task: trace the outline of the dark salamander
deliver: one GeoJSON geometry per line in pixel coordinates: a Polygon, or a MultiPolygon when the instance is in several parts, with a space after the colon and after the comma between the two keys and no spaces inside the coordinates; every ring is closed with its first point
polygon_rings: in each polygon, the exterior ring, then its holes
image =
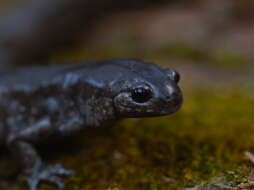
{"type": "Polygon", "coordinates": [[[8,148],[22,169],[22,174],[27,176],[27,180],[30,190],[36,190],[40,181],[47,181],[56,185],[60,188],[65,187],[58,175],[69,175],[74,173],[70,170],[65,169],[60,165],[49,166],[43,163],[34,146],[53,135],[58,135],[63,137],[85,129],[109,125],[122,118],[129,118],[158,116],[170,114],[176,112],[180,107],[182,103],[182,94],[177,84],[180,78],[178,73],[172,69],[163,69],[154,64],[148,63],[141,60],[131,59],[112,59],[101,61],[49,66],[42,66],[18,69],[11,72],[1,73],[0,78],[0,142],[8,148]]]}

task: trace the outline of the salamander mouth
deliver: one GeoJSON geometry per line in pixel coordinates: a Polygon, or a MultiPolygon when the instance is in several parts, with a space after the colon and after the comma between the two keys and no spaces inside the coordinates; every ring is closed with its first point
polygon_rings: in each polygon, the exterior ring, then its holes
{"type": "MultiPolygon", "coordinates": [[[[119,113],[118,114],[120,117],[133,118],[153,117],[164,116],[172,114],[176,112],[181,108],[183,101],[182,95],[180,95],[180,96],[170,102],[164,103],[166,102],[163,102],[155,107],[151,108],[143,108],[141,112],[140,110],[127,111],[124,113],[123,114],[119,113]]],[[[117,108],[115,108],[116,114],[117,112],[117,108]]]]}
{"type": "Polygon", "coordinates": [[[181,93],[179,93],[178,95],[177,93],[177,97],[176,95],[172,100],[168,102],[167,107],[166,109],[161,111],[162,114],[170,114],[175,112],[179,110],[181,107],[183,103],[183,97],[181,93]]]}
{"type": "Polygon", "coordinates": [[[162,115],[167,115],[172,114],[176,112],[180,109],[182,105],[182,100],[181,103],[179,103],[165,110],[163,110],[159,113],[162,115]]]}

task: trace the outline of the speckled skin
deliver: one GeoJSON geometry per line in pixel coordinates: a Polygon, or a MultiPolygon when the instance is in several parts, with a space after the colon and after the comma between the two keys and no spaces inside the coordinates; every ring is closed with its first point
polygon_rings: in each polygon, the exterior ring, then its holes
{"type": "Polygon", "coordinates": [[[56,66],[46,66],[20,69],[13,72],[7,72],[0,75],[0,109],[1,113],[0,136],[0,141],[7,146],[20,165],[24,175],[26,175],[30,190],[36,190],[37,186],[40,181],[47,181],[55,184],[60,188],[65,187],[57,175],[69,175],[74,172],[65,169],[60,165],[48,166],[44,164],[33,146],[36,143],[42,142],[44,139],[54,135],[65,136],[84,129],[109,125],[118,119],[130,117],[144,117],[166,115],[174,112],[178,110],[182,103],[182,96],[177,84],[176,72],[174,70],[162,69],[153,64],[143,62],[142,60],[124,59],[113,59],[95,62],[76,63],[56,66]],[[150,89],[152,96],[148,101],[140,103],[135,101],[132,97],[132,93],[134,88],[139,88],[150,89]]]}

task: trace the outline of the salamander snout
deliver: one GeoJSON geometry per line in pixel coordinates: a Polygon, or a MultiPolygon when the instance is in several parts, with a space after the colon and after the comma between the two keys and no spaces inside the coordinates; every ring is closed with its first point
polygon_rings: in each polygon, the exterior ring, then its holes
{"type": "Polygon", "coordinates": [[[166,101],[168,102],[169,101],[182,99],[182,93],[180,89],[177,85],[176,83],[170,83],[165,85],[165,90],[164,94],[165,94],[164,96],[166,101]]]}
{"type": "Polygon", "coordinates": [[[161,109],[160,109],[162,114],[169,114],[175,112],[181,107],[183,100],[182,93],[180,89],[175,82],[169,82],[167,85],[166,83],[164,89],[159,91],[159,95],[160,105],[161,109]]]}
{"type": "Polygon", "coordinates": [[[181,91],[177,84],[180,80],[180,76],[176,70],[170,69],[165,70],[151,73],[150,75],[145,78],[138,76],[132,78],[128,81],[126,83],[127,88],[122,88],[119,93],[115,96],[114,100],[114,104],[118,115],[125,117],[145,117],[165,115],[173,113],[177,111],[181,107],[183,100],[181,91]]]}

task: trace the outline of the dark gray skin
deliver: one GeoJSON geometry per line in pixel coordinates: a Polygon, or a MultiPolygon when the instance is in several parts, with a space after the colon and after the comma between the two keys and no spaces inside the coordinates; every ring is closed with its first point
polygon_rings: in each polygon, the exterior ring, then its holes
{"type": "Polygon", "coordinates": [[[55,66],[27,68],[17,70],[11,73],[7,72],[0,75],[0,106],[1,112],[0,138],[2,143],[6,145],[22,168],[23,175],[27,176],[27,179],[30,190],[36,190],[40,181],[46,181],[55,184],[60,188],[65,187],[58,175],[69,175],[73,173],[71,170],[66,170],[60,165],[47,166],[42,161],[34,147],[35,143],[43,142],[46,138],[55,135],[64,136],[69,135],[84,129],[92,128],[109,125],[122,118],[145,117],[167,115],[176,112],[180,107],[182,103],[182,97],[181,92],[177,84],[179,80],[179,75],[175,70],[165,69],[161,69],[157,65],[146,63],[141,60],[125,59],[113,59],[96,62],[89,62],[55,66]]]}

